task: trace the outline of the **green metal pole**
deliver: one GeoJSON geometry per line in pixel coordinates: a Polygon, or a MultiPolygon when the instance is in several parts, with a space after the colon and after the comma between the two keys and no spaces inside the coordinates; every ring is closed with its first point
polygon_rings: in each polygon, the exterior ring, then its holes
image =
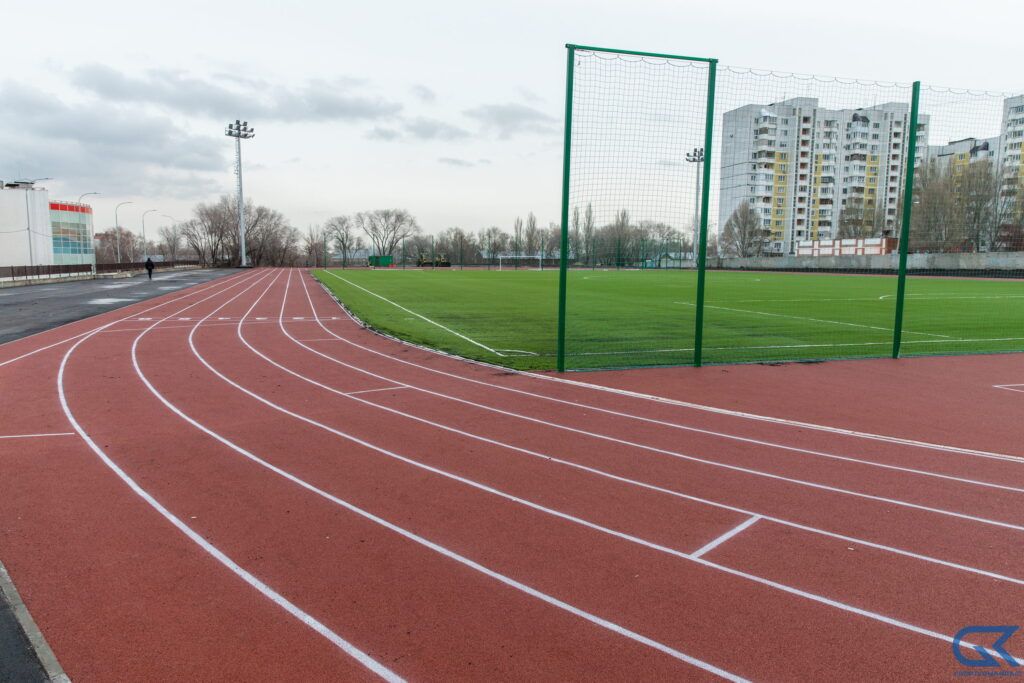
{"type": "Polygon", "coordinates": [[[899,244],[899,264],[893,337],[892,358],[899,358],[902,336],[905,296],[907,263],[912,212],[916,154],[920,96],[920,80],[913,83],[909,131],[910,136],[907,145],[907,168],[904,187],[902,220],[899,244]]]}
{"type": "Polygon", "coordinates": [[[556,365],[559,372],[565,372],[565,347],[566,301],[568,254],[569,193],[570,189],[570,164],[574,69],[575,59],[575,47],[567,44],[567,63],[563,163],[560,254],[559,277],[557,347],[556,365]]]}
{"type": "Polygon", "coordinates": [[[714,119],[714,104],[716,80],[717,60],[712,58],[709,62],[708,79],[703,167],[703,183],[701,195],[700,242],[698,249],[696,307],[694,349],[694,367],[702,366],[702,356],[705,286],[708,218],[712,151],[714,119]]]}

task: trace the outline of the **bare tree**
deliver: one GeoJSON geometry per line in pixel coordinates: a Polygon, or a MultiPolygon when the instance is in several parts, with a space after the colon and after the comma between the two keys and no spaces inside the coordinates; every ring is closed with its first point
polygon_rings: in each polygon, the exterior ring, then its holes
{"type": "Polygon", "coordinates": [[[377,254],[382,256],[393,255],[396,248],[404,239],[418,233],[419,228],[414,218],[408,211],[401,209],[384,209],[357,213],[354,218],[355,226],[365,232],[377,254]]]}
{"type": "Polygon", "coordinates": [[[176,223],[169,226],[164,226],[158,229],[158,233],[160,240],[158,247],[158,251],[163,255],[166,260],[173,261],[178,260],[178,254],[181,247],[183,237],[182,232],[181,225],[176,223]]]}
{"type": "Polygon", "coordinates": [[[512,245],[515,255],[520,255],[524,244],[524,227],[522,219],[520,217],[516,217],[513,227],[512,240],[512,245]]]}
{"type": "Polygon", "coordinates": [[[356,233],[354,224],[349,216],[339,215],[327,220],[324,227],[328,234],[342,254],[342,268],[347,267],[348,255],[354,250],[360,248],[361,239],[356,233]]]}
{"type": "Polygon", "coordinates": [[[532,211],[528,215],[524,232],[524,247],[526,254],[533,255],[537,254],[540,249],[539,231],[537,225],[537,220],[532,211]]]}
{"type": "Polygon", "coordinates": [[[583,243],[580,212],[579,207],[577,206],[573,208],[571,223],[571,228],[569,234],[569,251],[571,256],[574,260],[579,261],[581,257],[583,243]]]}
{"type": "Polygon", "coordinates": [[[583,251],[585,255],[585,261],[588,265],[592,263],[595,233],[595,221],[593,211],[592,204],[588,202],[583,221],[581,243],[583,251]]]}
{"type": "Polygon", "coordinates": [[[721,236],[720,250],[723,255],[739,257],[753,257],[762,256],[768,231],[764,228],[760,215],[747,201],[743,201],[733,212],[727,220],[721,236]]]}

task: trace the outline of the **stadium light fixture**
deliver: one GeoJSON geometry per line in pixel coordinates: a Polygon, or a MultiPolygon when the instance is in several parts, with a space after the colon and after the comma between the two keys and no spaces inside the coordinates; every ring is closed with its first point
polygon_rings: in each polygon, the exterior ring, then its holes
{"type": "Polygon", "coordinates": [[[236,159],[235,170],[237,178],[237,195],[240,253],[240,267],[248,267],[248,262],[245,241],[245,224],[241,156],[241,140],[254,138],[254,129],[248,125],[248,121],[237,120],[233,123],[229,123],[225,130],[225,135],[235,139],[236,151],[236,159]]]}
{"type": "MultiPolygon", "coordinates": [[[[694,257],[696,260],[699,250],[699,234],[701,194],[701,178],[702,174],[700,165],[698,165],[696,175],[695,212],[694,216],[693,237],[693,245],[694,257]]],[[[703,164],[704,158],[704,147],[695,147],[693,151],[685,155],[686,162],[703,164]]]]}

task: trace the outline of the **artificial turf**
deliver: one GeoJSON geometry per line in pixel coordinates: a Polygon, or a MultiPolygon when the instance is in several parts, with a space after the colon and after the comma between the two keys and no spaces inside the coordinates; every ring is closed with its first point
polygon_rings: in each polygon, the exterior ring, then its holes
{"type": "MultiPolygon", "coordinates": [[[[542,370],[555,368],[558,272],[554,270],[362,269],[333,269],[314,273],[356,316],[375,328],[398,337],[455,354],[520,369],[542,370]]],[[[708,271],[703,342],[705,363],[765,362],[887,356],[892,352],[896,281],[894,276],[708,271]]],[[[694,359],[696,273],[684,270],[572,270],[568,273],[566,331],[566,369],[591,369],[692,363],[694,359]]],[[[908,277],[902,355],[1024,351],[1024,280],[972,278],[908,277]]]]}

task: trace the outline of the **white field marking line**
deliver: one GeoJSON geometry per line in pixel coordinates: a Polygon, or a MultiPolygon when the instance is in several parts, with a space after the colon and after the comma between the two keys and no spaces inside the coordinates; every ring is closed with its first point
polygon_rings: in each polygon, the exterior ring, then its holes
{"type": "MultiPolygon", "coordinates": [[[[123,470],[97,445],[76,420],[67,403],[63,381],[65,369],[70,356],[82,343],[90,338],[91,334],[76,342],[64,355],[58,371],[57,388],[62,409],[75,430],[107,467],[113,471],[128,487],[168,521],[203,550],[244,581],[301,622],[324,637],[384,680],[396,683],[403,681],[401,677],[377,662],[310,615],[299,608],[258,578],[243,568],[167,509],[123,470]]],[[[133,343],[133,363],[135,362],[133,343]]],[[[208,300],[204,299],[191,305],[208,300]]]]}
{"type": "MultiPolygon", "coordinates": [[[[547,461],[560,464],[619,482],[679,498],[738,513],[747,516],[755,516],[785,526],[849,542],[950,568],[1017,584],[1024,585],[1024,580],[932,557],[854,537],[844,535],[765,514],[695,496],[614,474],[609,472],[467,432],[392,408],[361,399],[355,398],[359,402],[417,422],[547,461]]],[[[300,346],[331,361],[367,374],[371,374],[304,345],[296,340],[284,329],[284,333],[300,346]]],[[[279,365],[283,370],[325,390],[342,395],[348,395],[279,365]]]]}
{"type": "MultiPolygon", "coordinates": [[[[119,319],[113,321],[114,324],[128,320],[143,313],[151,311],[170,303],[177,302],[208,290],[216,286],[244,277],[244,273],[226,277],[223,281],[219,279],[211,283],[207,287],[203,287],[163,302],[119,319]]],[[[42,347],[13,358],[0,362],[0,367],[10,364],[27,357],[60,345],[73,341],[98,330],[106,330],[110,325],[104,325],[99,328],[95,328],[42,347]]],[[[0,347],[22,341],[25,339],[52,331],[51,329],[35,333],[31,335],[0,344],[0,347]]]]}
{"type": "MultiPolygon", "coordinates": [[[[1019,456],[921,441],[752,413],[674,399],[552,375],[520,370],[460,356],[397,338],[369,327],[350,312],[323,283],[319,282],[326,296],[357,326],[399,344],[466,364],[484,367],[495,371],[514,374],[539,380],[589,389],[595,391],[705,412],[801,429],[805,429],[950,453],[1010,461],[1024,464],[1024,456],[1019,456]]],[[[509,392],[645,421],[649,419],[627,413],[620,413],[584,403],[565,400],[546,395],[482,381],[408,361],[361,345],[337,334],[325,327],[321,321],[327,318],[321,317],[317,319],[322,328],[338,340],[384,358],[444,376],[509,392]]],[[[908,343],[925,343],[933,340],[922,340],[908,343]]]]}
{"type": "Polygon", "coordinates": [[[340,280],[388,303],[427,322],[436,326],[483,349],[500,357],[505,355],[504,354],[448,327],[439,323],[369,290],[346,279],[328,270],[327,273],[340,280]]]}
{"type": "MultiPolygon", "coordinates": [[[[327,492],[268,462],[203,425],[186,414],[157,391],[142,372],[137,360],[136,349],[140,336],[133,345],[133,363],[136,373],[150,392],[170,410],[192,426],[260,466],[325,499],[424,547],[498,581],[503,584],[610,631],[728,680],[739,682],[746,680],[724,670],[551,596],[487,567],[327,492]]],[[[192,353],[214,374],[237,389],[267,403],[266,399],[259,397],[233,382],[210,365],[199,353],[194,344],[195,327],[188,339],[192,353]]],[[[369,444],[352,439],[358,443],[363,443],[370,448],[377,448],[369,444]]],[[[241,335],[241,324],[237,332],[241,335]]]]}
{"type": "MultiPolygon", "coordinates": [[[[353,442],[398,460],[478,489],[596,531],[683,559],[688,560],[795,595],[890,625],[951,643],[953,639],[948,636],[889,617],[767,579],[708,561],[700,557],[689,554],[602,526],[512,495],[491,487],[399,455],[279,406],[230,380],[206,362],[192,344],[194,355],[212,372],[237,389],[276,410],[353,442]]],[[[270,364],[294,375],[301,376],[260,353],[246,341],[240,324],[236,333],[247,347],[270,364]]],[[[752,514],[745,524],[748,526],[763,516],[752,514]]],[[[253,304],[253,308],[269,290],[269,286],[253,304]]],[[[290,284],[290,275],[282,307],[287,299],[287,288],[290,284]]],[[[307,378],[311,383],[331,389],[307,378]]],[[[364,403],[363,399],[353,399],[364,403]]]]}
{"type": "MultiPolygon", "coordinates": [[[[705,304],[705,308],[715,309],[761,316],[774,317],[808,321],[827,324],[855,327],[859,328],[892,332],[891,328],[840,321],[785,314],[767,312],[705,304]]],[[[947,339],[952,338],[948,335],[944,335],[932,333],[917,332],[905,330],[906,333],[934,337],[941,337],[947,339]]],[[[674,303],[690,306],[695,306],[693,302],[678,301],[674,303]]]]}
{"type": "MultiPolygon", "coordinates": [[[[966,299],[1007,299],[1024,298],[1024,295],[996,295],[974,296],[939,296],[907,293],[905,297],[920,300],[943,300],[966,299]]],[[[887,294],[877,298],[881,299],[893,298],[897,295],[887,294]]]]}
{"type": "MultiPolygon", "coordinates": [[[[586,406],[590,409],[607,414],[635,419],[648,423],[691,432],[798,453],[886,469],[984,487],[1020,493],[1024,493],[1024,489],[1011,486],[906,467],[797,447],[746,437],[628,414],[608,409],[586,406]]],[[[462,403],[493,412],[600,438],[612,438],[604,435],[583,431],[564,425],[544,421],[528,416],[504,410],[413,385],[351,365],[315,350],[300,343],[286,332],[289,337],[301,346],[321,356],[344,366],[380,380],[402,384],[416,390],[442,398],[462,403]]],[[[363,349],[370,350],[335,334],[321,323],[321,327],[329,334],[335,335],[337,339],[363,349]]],[[[555,398],[550,400],[575,407],[583,405],[555,398]]],[[[422,367],[408,361],[395,358],[393,360],[418,367],[422,367]]],[[[494,385],[467,378],[467,381],[489,386],[494,385]]],[[[307,288],[305,293],[312,309],[313,305],[307,288]]],[[[675,454],[679,457],[690,458],[683,454],[675,454]]],[[[519,393],[532,394],[517,390],[510,390],[519,393]]],[[[656,452],[669,453],[655,448],[656,452]]],[[[643,446],[637,446],[643,448],[654,448],[643,446]]],[[[716,462],[701,460],[699,462],[716,462]]]]}
{"type": "Polygon", "coordinates": [[[1008,384],[1006,385],[993,385],[993,388],[1016,392],[1019,393],[1024,393],[1024,384],[1008,384]]]}
{"type": "Polygon", "coordinates": [[[344,393],[347,396],[352,396],[369,393],[387,391],[391,391],[405,389],[410,387],[402,385],[395,385],[397,386],[392,386],[356,391],[344,393]]]}
{"type": "Polygon", "coordinates": [[[74,436],[75,432],[63,432],[59,433],[45,433],[27,434],[5,435],[0,435],[0,439],[19,439],[32,438],[51,437],[70,436],[74,436]]]}
{"type": "Polygon", "coordinates": [[[696,551],[689,555],[693,558],[699,558],[730,539],[734,537],[760,520],[760,516],[754,515],[738,525],[714,539],[696,551]]]}

